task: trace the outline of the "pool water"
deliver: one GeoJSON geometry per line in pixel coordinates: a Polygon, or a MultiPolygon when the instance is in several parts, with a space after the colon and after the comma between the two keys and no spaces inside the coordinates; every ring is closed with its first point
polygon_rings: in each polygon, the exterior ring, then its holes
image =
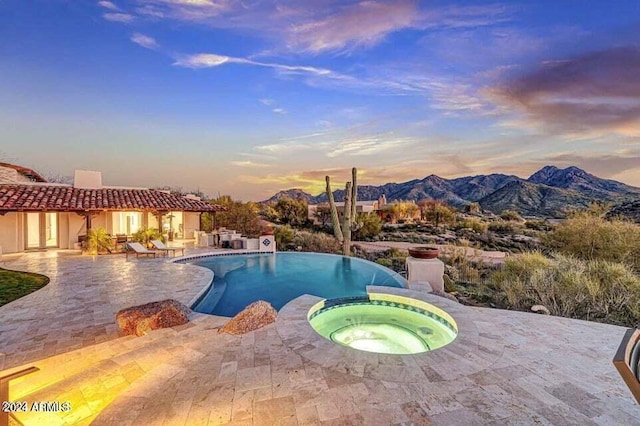
{"type": "Polygon", "coordinates": [[[406,287],[406,280],[398,274],[391,270],[375,263],[360,259],[328,254],[279,252],[274,254],[265,254],[218,256],[197,261],[193,263],[210,269],[215,273],[212,287],[192,308],[198,312],[224,316],[233,316],[253,302],[259,300],[265,300],[278,310],[290,301],[304,294],[309,294],[328,299],[366,295],[366,286],[373,285],[396,287],[406,287]]]}
{"type": "Polygon", "coordinates": [[[457,337],[457,327],[454,320],[445,312],[435,306],[413,299],[397,296],[371,294],[367,297],[343,301],[325,301],[313,307],[309,314],[309,322],[318,334],[338,344],[362,351],[391,354],[415,354],[435,350],[452,342],[457,337]]]}

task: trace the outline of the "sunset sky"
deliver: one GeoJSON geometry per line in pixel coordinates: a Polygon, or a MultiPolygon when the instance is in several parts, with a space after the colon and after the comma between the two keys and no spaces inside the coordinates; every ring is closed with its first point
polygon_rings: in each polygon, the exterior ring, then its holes
{"type": "Polygon", "coordinates": [[[74,169],[102,170],[105,184],[155,187],[162,185],[201,190],[209,195],[228,194],[243,200],[262,200],[280,189],[301,188],[317,195],[327,173],[342,185],[352,166],[358,166],[361,185],[400,182],[433,174],[446,177],[499,172],[526,177],[544,165],[577,166],[597,175],[640,186],[640,0],[541,0],[493,2],[470,1],[220,0],[134,0],[130,1],[0,0],[0,158],[52,175],[71,176],[74,169]]]}

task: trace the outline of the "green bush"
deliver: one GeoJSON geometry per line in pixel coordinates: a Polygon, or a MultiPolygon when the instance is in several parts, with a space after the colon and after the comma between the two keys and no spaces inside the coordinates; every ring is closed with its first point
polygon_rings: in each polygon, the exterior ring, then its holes
{"type": "Polygon", "coordinates": [[[99,227],[100,228],[90,229],[87,235],[87,250],[88,254],[94,255],[105,251],[110,252],[113,247],[113,240],[111,236],[107,232],[105,228],[99,227]]]}
{"type": "Polygon", "coordinates": [[[622,262],[631,265],[636,271],[640,271],[640,226],[630,222],[616,219],[609,221],[590,212],[583,212],[574,215],[565,221],[559,224],[550,232],[543,236],[543,242],[554,251],[588,260],[605,260],[613,262],[622,262]]]}
{"type": "Polygon", "coordinates": [[[148,228],[144,227],[135,232],[132,236],[132,241],[140,243],[147,248],[152,240],[160,240],[165,243],[165,238],[161,232],[157,229],[153,228],[148,228]]]}
{"type": "Polygon", "coordinates": [[[493,274],[492,279],[502,295],[504,304],[509,308],[529,311],[532,305],[541,304],[548,308],[552,314],[566,317],[610,323],[627,326],[636,326],[640,320],[640,280],[627,265],[601,260],[584,260],[556,253],[549,259],[538,252],[521,254],[506,259],[503,269],[493,274]]]}
{"type": "Polygon", "coordinates": [[[353,233],[353,239],[357,240],[361,240],[374,237],[378,235],[381,232],[383,223],[379,216],[374,213],[365,213],[363,214],[358,214],[356,222],[360,225],[360,228],[353,233]]]}
{"type": "Polygon", "coordinates": [[[324,233],[303,231],[300,231],[295,233],[292,243],[295,247],[301,251],[308,252],[331,253],[340,254],[342,250],[340,243],[332,236],[324,233]]]}
{"type": "Polygon", "coordinates": [[[277,226],[274,230],[274,235],[277,249],[281,251],[286,251],[288,246],[293,242],[295,235],[294,230],[288,225],[281,226],[277,226]]]}

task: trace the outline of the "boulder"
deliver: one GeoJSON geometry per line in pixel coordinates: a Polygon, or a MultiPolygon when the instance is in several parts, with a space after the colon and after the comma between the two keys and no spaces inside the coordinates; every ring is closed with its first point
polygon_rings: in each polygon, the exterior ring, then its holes
{"type": "Polygon", "coordinates": [[[120,310],[116,315],[116,320],[119,328],[124,335],[134,335],[141,336],[146,334],[152,330],[182,325],[188,322],[188,316],[191,311],[188,307],[175,300],[168,299],[163,301],[153,302],[120,310]]]}
{"type": "Polygon", "coordinates": [[[220,328],[218,332],[223,334],[223,332],[236,335],[247,333],[258,329],[275,321],[278,312],[266,301],[259,300],[251,304],[220,328]]]}
{"type": "Polygon", "coordinates": [[[531,307],[531,310],[536,313],[547,315],[550,315],[550,311],[545,306],[541,305],[535,305],[531,307]]]}

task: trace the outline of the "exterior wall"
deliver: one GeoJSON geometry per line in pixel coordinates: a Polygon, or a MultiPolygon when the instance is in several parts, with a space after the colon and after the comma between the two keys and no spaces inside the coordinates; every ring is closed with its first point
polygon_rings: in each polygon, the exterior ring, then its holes
{"type": "Polygon", "coordinates": [[[14,253],[23,250],[22,240],[23,241],[22,236],[24,232],[21,219],[22,213],[8,213],[3,216],[0,216],[0,247],[2,247],[2,253],[14,253]]]}
{"type": "Polygon", "coordinates": [[[148,211],[145,215],[147,220],[146,224],[147,228],[152,229],[158,229],[158,221],[156,216],[149,212],[148,211]]]}
{"type": "Polygon", "coordinates": [[[29,178],[21,174],[16,170],[11,168],[5,167],[0,166],[0,183],[28,183],[33,182],[29,178]]]}
{"type": "Polygon", "coordinates": [[[184,212],[183,215],[184,239],[190,239],[194,238],[194,231],[200,231],[200,213],[196,212],[184,212]]]}
{"type": "Polygon", "coordinates": [[[75,213],[68,213],[68,234],[69,246],[72,247],[74,243],[78,242],[78,237],[81,235],[86,235],[86,222],[84,217],[79,215],[75,213]]]}

